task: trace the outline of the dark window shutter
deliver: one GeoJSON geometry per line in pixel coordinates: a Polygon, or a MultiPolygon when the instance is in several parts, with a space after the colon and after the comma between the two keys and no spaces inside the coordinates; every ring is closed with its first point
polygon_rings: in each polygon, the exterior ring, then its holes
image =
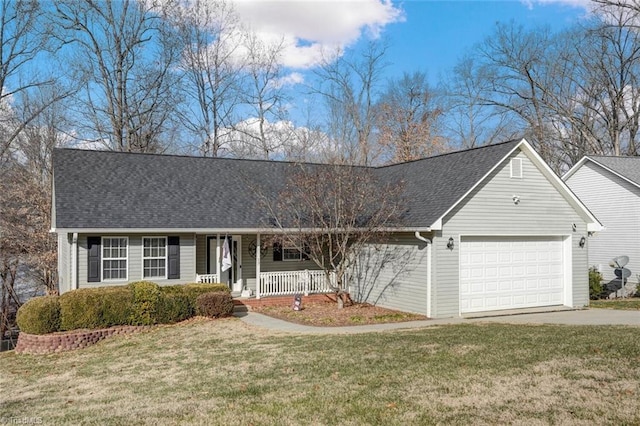
{"type": "Polygon", "coordinates": [[[88,261],[88,271],[87,282],[100,282],[101,258],[101,237],[87,237],[88,261]]]}
{"type": "Polygon", "coordinates": [[[171,236],[167,238],[168,252],[168,279],[180,279],[180,245],[179,240],[181,239],[177,236],[171,236]]]}
{"type": "Polygon", "coordinates": [[[273,247],[273,261],[281,261],[283,260],[282,251],[282,244],[277,242],[274,242],[273,247]]]}
{"type": "Polygon", "coordinates": [[[310,260],[310,247],[309,245],[305,243],[304,246],[304,248],[301,254],[302,261],[303,260],[310,260]]]}

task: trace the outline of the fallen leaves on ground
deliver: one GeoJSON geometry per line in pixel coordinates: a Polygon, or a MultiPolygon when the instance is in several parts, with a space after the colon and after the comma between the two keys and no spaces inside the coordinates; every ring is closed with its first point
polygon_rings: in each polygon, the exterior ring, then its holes
{"type": "Polygon", "coordinates": [[[305,303],[300,311],[296,311],[290,306],[265,306],[252,308],[253,311],[284,320],[299,324],[315,326],[346,326],[400,322],[427,319],[422,315],[402,312],[379,307],[368,304],[350,304],[339,310],[336,303],[323,302],[305,303]]]}

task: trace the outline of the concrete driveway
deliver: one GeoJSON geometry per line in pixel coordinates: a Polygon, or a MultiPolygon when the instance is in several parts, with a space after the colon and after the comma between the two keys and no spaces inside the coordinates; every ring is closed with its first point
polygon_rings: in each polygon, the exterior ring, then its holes
{"type": "Polygon", "coordinates": [[[584,310],[572,310],[552,312],[545,312],[515,315],[488,317],[472,319],[471,321],[484,321],[521,324],[553,324],[576,325],[617,325],[640,326],[640,311],[631,311],[604,309],[586,309],[584,310]]]}
{"type": "Polygon", "coordinates": [[[640,311],[630,311],[599,309],[586,309],[584,310],[566,310],[550,312],[522,313],[513,312],[508,315],[483,317],[479,318],[452,318],[369,325],[338,327],[317,327],[295,324],[253,312],[236,312],[235,315],[247,324],[275,331],[299,333],[322,334],[352,334],[392,330],[420,328],[434,326],[454,324],[484,323],[489,322],[517,324],[549,324],[572,325],[613,325],[640,326],[640,311]]]}

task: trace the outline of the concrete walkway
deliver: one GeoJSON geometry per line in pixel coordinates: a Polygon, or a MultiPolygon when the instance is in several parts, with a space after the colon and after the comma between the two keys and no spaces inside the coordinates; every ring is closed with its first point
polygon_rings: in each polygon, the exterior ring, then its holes
{"type": "Polygon", "coordinates": [[[453,324],[464,324],[494,322],[509,324],[550,324],[573,325],[613,325],[640,326],[640,311],[630,311],[599,309],[586,309],[584,310],[577,310],[520,314],[515,314],[477,318],[451,318],[368,325],[336,327],[318,327],[296,324],[273,318],[256,312],[237,312],[233,314],[249,325],[283,332],[312,334],[351,334],[406,329],[412,329],[453,324]]]}

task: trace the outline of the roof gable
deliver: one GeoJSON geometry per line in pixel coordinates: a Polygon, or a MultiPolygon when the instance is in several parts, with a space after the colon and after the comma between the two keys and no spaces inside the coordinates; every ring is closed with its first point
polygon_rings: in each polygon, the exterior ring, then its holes
{"type": "Polygon", "coordinates": [[[640,188],[640,157],[622,156],[595,156],[585,156],[563,176],[563,180],[567,181],[579,169],[587,162],[591,162],[639,188],[640,188]]]}
{"type": "Polygon", "coordinates": [[[386,181],[403,180],[405,184],[405,201],[407,209],[406,221],[412,226],[430,227],[457,203],[518,145],[519,141],[510,141],[503,143],[454,152],[419,160],[382,167],[376,172],[386,181]]]}

